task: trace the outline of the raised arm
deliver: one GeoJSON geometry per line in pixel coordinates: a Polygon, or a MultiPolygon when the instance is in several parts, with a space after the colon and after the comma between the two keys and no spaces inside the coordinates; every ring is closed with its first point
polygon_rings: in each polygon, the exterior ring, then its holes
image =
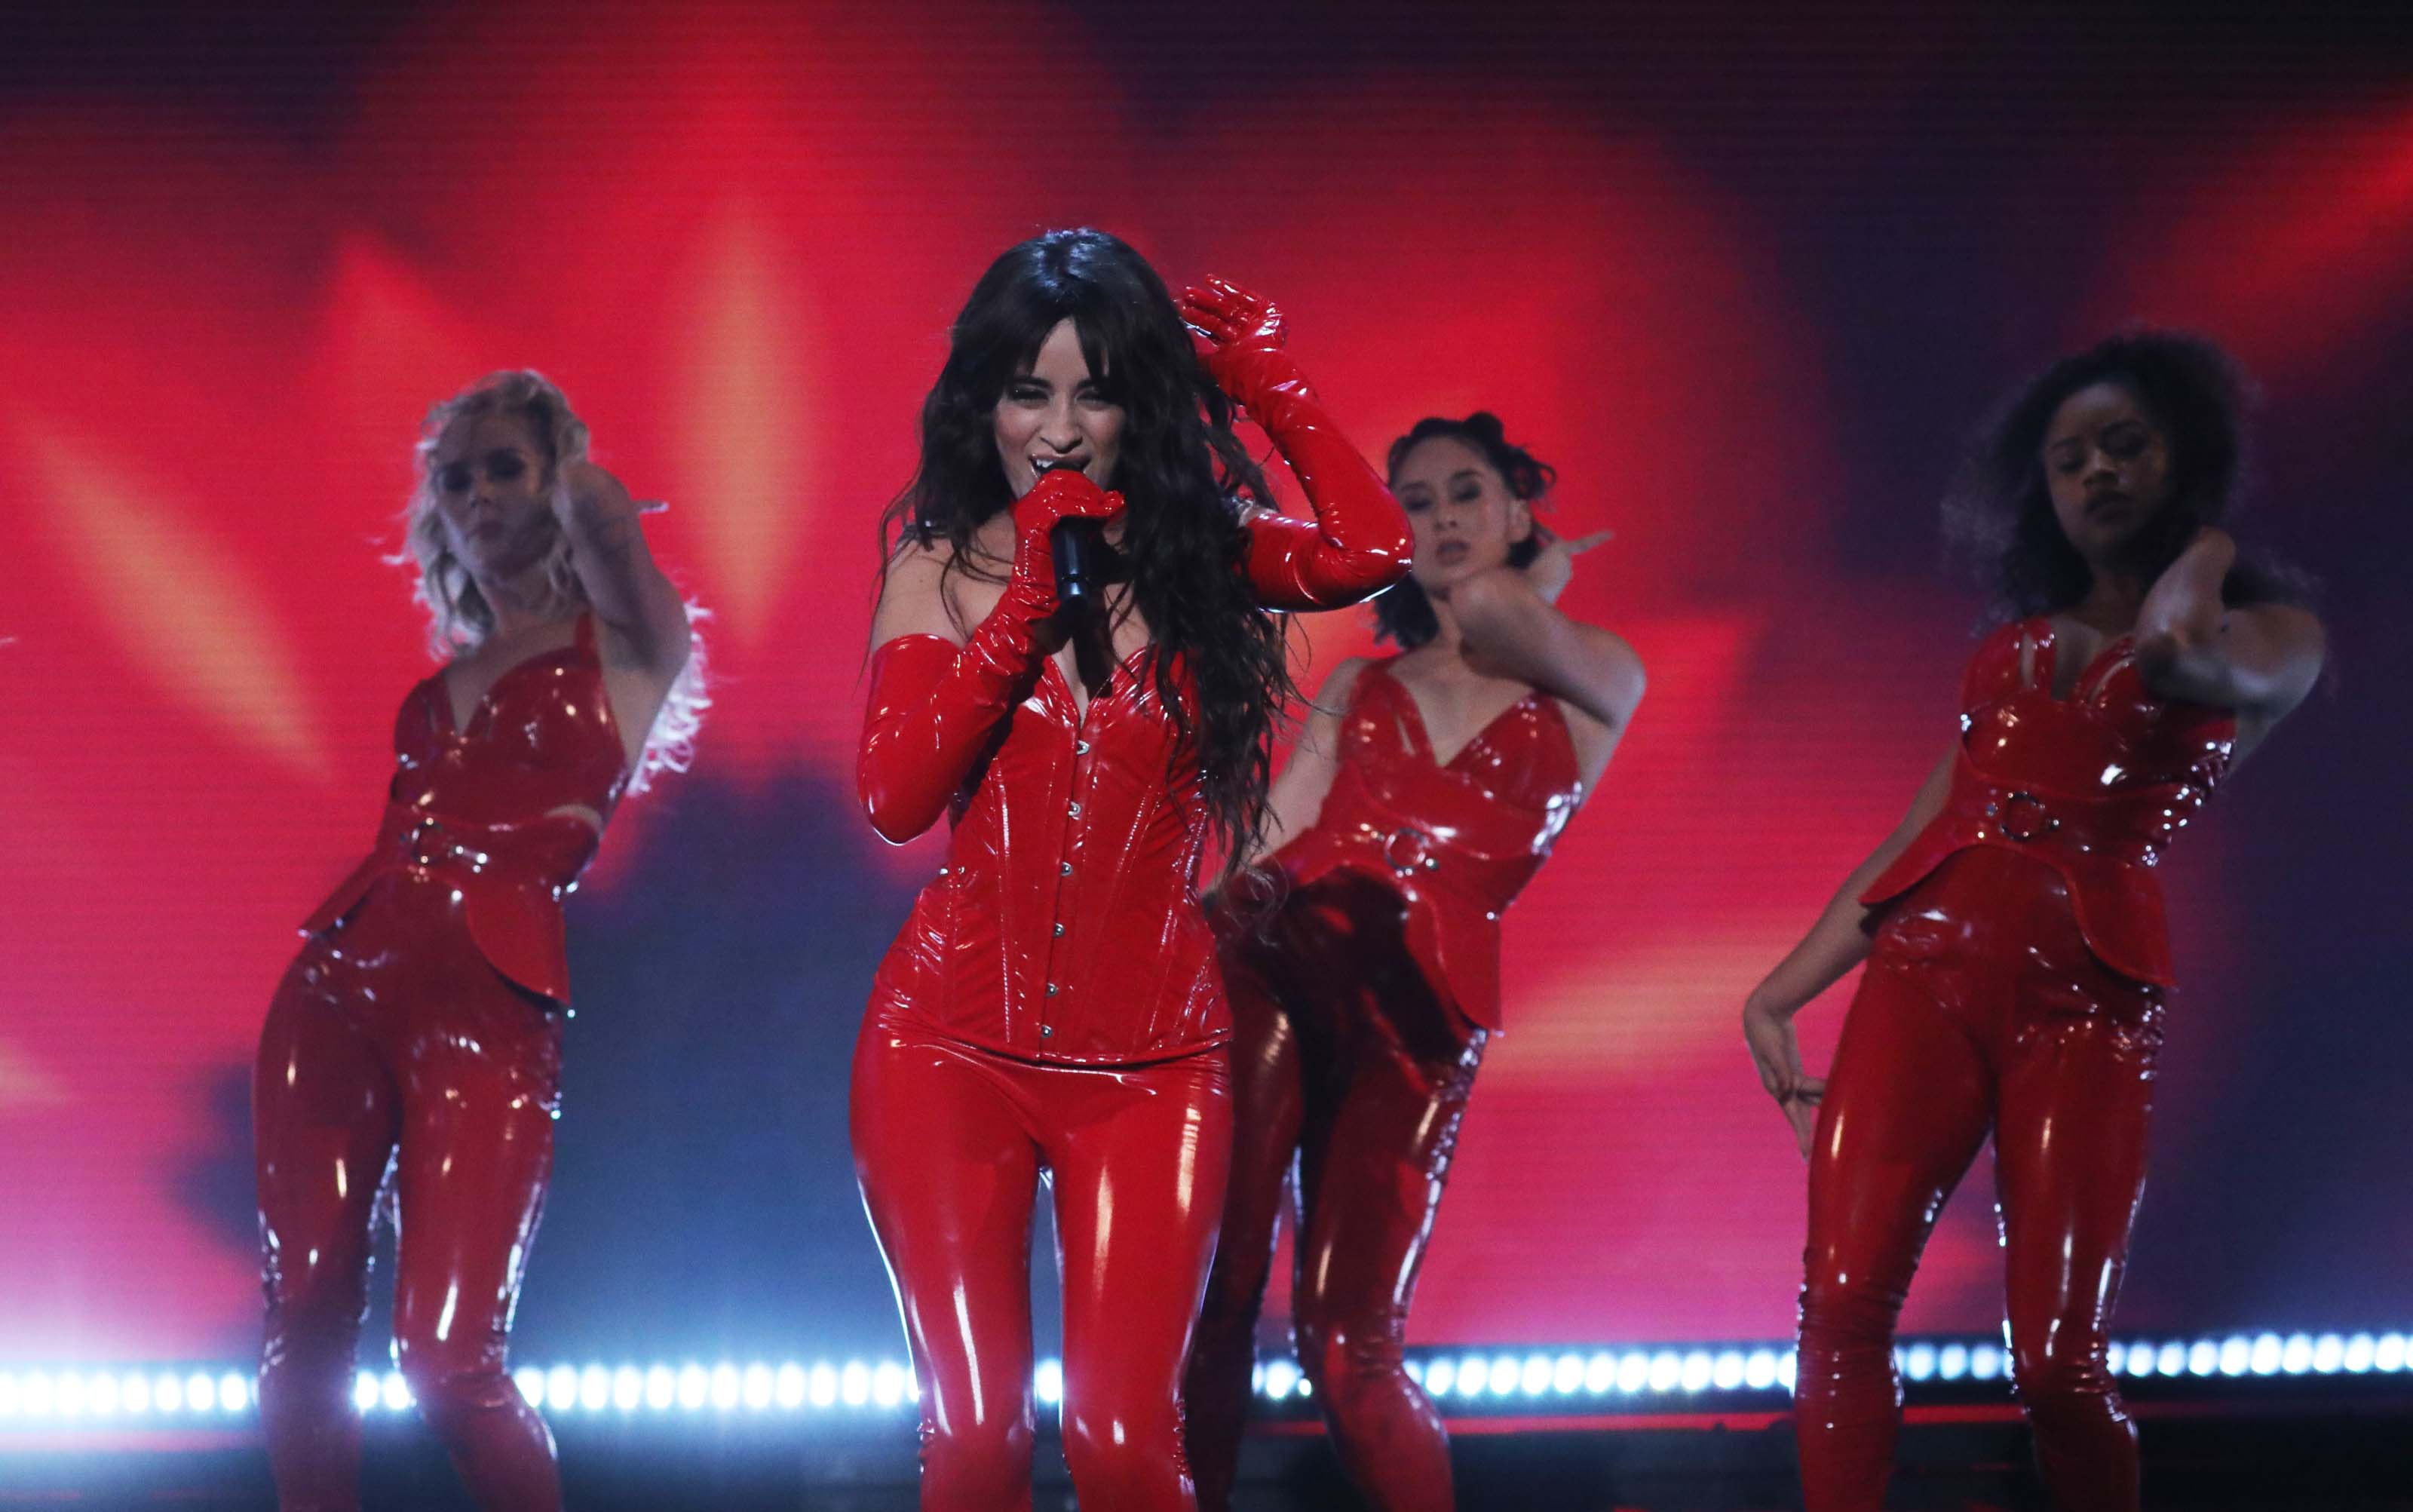
{"type": "Polygon", "coordinates": [[[1405,514],[1381,478],[1335,425],[1283,346],[1284,321],[1273,304],[1219,279],[1185,291],[1178,303],[1184,318],[1199,339],[1202,358],[1222,390],[1268,435],[1299,482],[1315,516],[1310,523],[1265,510],[1249,518],[1246,570],[1260,601],[1269,608],[1294,611],[1339,608],[1369,599],[1406,576],[1412,558],[1412,539],[1405,514]]]}
{"type": "Polygon", "coordinates": [[[1742,1014],[1744,1035],[1764,1085],[1793,1127],[1801,1153],[1809,1154],[1825,1079],[1804,1075],[1793,1019],[1796,1013],[1867,957],[1873,945],[1867,925],[1871,910],[1858,899],[1941,811],[1948,794],[1957,749],[1937,764],[1920,787],[1907,814],[1894,831],[1847,877],[1806,935],[1750,994],[1742,1014]]]}
{"type": "Polygon", "coordinates": [[[2222,586],[2236,558],[2235,541],[2224,531],[2207,526],[2153,586],[2141,605],[2137,630],[2137,665],[2149,689],[2163,698],[2233,709],[2253,726],[2245,734],[2255,736],[2301,703],[2317,681],[2325,653],[2325,635],[2317,618],[2299,607],[2272,602],[2228,609],[2222,601],[2222,586]]]}
{"type": "Polygon", "coordinates": [[[640,524],[640,509],[618,479],[600,466],[583,460],[565,465],[556,479],[552,504],[555,519],[570,544],[572,566],[595,615],[614,631],[637,663],[667,684],[686,662],[690,651],[688,618],[680,593],[652,557],[640,524]]]}
{"type": "Polygon", "coordinates": [[[1488,670],[1522,681],[1571,704],[1608,728],[1612,741],[1623,734],[1646,689],[1642,661],[1628,643],[1611,631],[1569,617],[1554,606],[1573,564],[1567,544],[1552,541],[1527,569],[1504,567],[1475,574],[1450,589],[1449,604],[1468,651],[1488,670]]]}
{"type": "Polygon", "coordinates": [[[869,700],[858,756],[858,793],[875,830],[891,843],[905,843],[936,823],[961,788],[999,720],[1013,709],[1046,651],[1044,624],[1058,608],[1048,538],[1054,524],[1067,517],[1105,519],[1122,509],[1121,496],[1105,493],[1075,469],[1050,470],[1013,509],[1018,541],[1011,576],[995,608],[966,638],[958,636],[944,605],[944,558],[940,549],[910,544],[893,561],[874,619],[869,700]]]}
{"type": "Polygon", "coordinates": [[[1310,716],[1285,766],[1271,783],[1268,794],[1265,837],[1262,845],[1245,859],[1251,862],[1277,850],[1314,823],[1338,772],[1341,716],[1346,709],[1358,675],[1368,664],[1364,658],[1353,658],[1340,662],[1310,703],[1310,716]]]}

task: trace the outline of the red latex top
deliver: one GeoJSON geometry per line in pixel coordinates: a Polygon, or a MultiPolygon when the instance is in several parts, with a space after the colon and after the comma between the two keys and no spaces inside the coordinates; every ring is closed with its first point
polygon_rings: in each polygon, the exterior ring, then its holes
{"type": "Polygon", "coordinates": [[[1961,749],[1946,807],[1861,897],[1863,904],[1878,905],[1907,893],[1954,852],[1972,845],[1995,845],[2036,856],[2061,872],[2089,947],[2110,967],[2138,980],[2169,986],[2172,982],[2164,902],[2155,867],[2169,842],[2201,806],[2229,766],[2237,725],[2228,711],[2159,700],[2144,687],[2126,636],[2109,644],[2079,676],[2066,699],[2052,697],[2057,640],[2050,620],[2040,617],[2003,627],[1983,642],[1963,680],[1961,749]],[[2031,670],[2022,675],[2022,643],[2033,647],[2031,670]]]}
{"type": "Polygon", "coordinates": [[[451,701],[440,672],[416,685],[400,706],[393,734],[397,763],[374,851],[302,926],[306,934],[325,929],[351,912],[380,878],[398,873],[448,884],[463,893],[470,936],[496,971],[522,986],[567,1004],[569,986],[561,901],[594,853],[600,836],[589,822],[556,810],[580,805],[608,818],[626,782],[626,747],[608,703],[590,617],[581,616],[573,644],[516,664],[498,676],[464,730],[453,729],[451,701]]]}
{"type": "Polygon", "coordinates": [[[1472,1022],[1488,1030],[1500,1028],[1500,915],[1540,867],[1585,794],[1571,734],[1555,700],[1536,690],[1493,719],[1444,765],[1437,763],[1418,707],[1384,660],[1361,671],[1341,722],[1337,774],[1314,824],[1283,847],[1274,858],[1295,889],[1342,869],[1373,878],[1397,891],[1407,905],[1406,941],[1436,993],[1472,1022]]]}
{"type": "MultiPolygon", "coordinates": [[[[1036,658],[1036,674],[1024,673],[991,754],[956,793],[947,862],[923,892],[874,979],[873,1007],[915,1019],[957,1041],[1035,1060],[1085,1064],[1136,1062],[1191,1053],[1229,1037],[1229,1019],[1208,931],[1193,890],[1209,823],[1192,760],[1174,761],[1175,727],[1154,691],[1153,647],[1143,647],[1114,672],[1111,687],[1076,712],[1073,692],[1052,656],[1036,658]]],[[[875,656],[873,728],[881,726],[889,690],[926,689],[963,656],[941,636],[908,635],[885,643],[875,656]]]]}

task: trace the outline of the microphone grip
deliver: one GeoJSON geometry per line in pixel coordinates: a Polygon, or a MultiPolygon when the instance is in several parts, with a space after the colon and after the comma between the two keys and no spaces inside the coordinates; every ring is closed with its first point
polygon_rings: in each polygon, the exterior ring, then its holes
{"type": "Polygon", "coordinates": [[[1051,527],[1049,541],[1059,606],[1091,612],[1096,608],[1103,550],[1103,523],[1087,517],[1060,519],[1051,527]]]}

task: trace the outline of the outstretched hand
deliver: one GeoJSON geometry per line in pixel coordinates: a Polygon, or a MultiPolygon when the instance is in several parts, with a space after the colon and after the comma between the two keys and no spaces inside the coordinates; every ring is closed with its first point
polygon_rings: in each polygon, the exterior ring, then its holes
{"type": "Polygon", "coordinates": [[[1575,556],[1600,545],[1613,538],[1614,530],[1604,529],[1572,540],[1564,539],[1544,532],[1540,550],[1525,569],[1529,583],[1545,601],[1555,604],[1572,579],[1575,556]]]}
{"type": "Polygon", "coordinates": [[[1774,1100],[1795,1134],[1798,1148],[1805,1160],[1811,1153],[1826,1081],[1803,1074],[1798,1040],[1790,1016],[1754,1001],[1745,1006],[1741,1019],[1746,1042],[1764,1088],[1774,1100]]]}

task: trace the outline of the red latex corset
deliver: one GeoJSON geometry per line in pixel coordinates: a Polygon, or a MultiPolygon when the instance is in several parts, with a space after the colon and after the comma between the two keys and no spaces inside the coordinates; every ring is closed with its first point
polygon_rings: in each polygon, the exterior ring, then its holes
{"type": "MultiPolygon", "coordinates": [[[[872,1010],[902,1013],[958,1041],[1026,1059],[1070,1063],[1122,1063],[1167,1058],[1205,1048],[1229,1036],[1228,1014],[1194,884],[1209,823],[1192,760],[1175,761],[1174,723],[1154,691],[1153,647],[1144,648],[1116,669],[1111,687],[1076,712],[1072,691],[1053,657],[1035,657],[992,752],[954,797],[947,863],[923,892],[875,977],[872,1010]]],[[[914,634],[882,645],[875,660],[874,685],[914,684],[913,662],[953,663],[959,649],[940,637],[914,634]]],[[[1177,685],[1195,698],[1186,674],[1177,685]]]]}
{"type": "Polygon", "coordinates": [[[578,805],[608,818],[626,781],[626,749],[607,700],[590,617],[581,617],[573,645],[531,658],[503,672],[461,730],[455,730],[441,672],[418,683],[400,706],[393,734],[397,763],[376,847],[301,926],[306,935],[331,927],[358,906],[380,879],[398,874],[448,885],[461,893],[471,938],[495,970],[524,986],[568,1004],[569,986],[561,901],[596,851],[600,834],[585,818],[555,811],[578,805]]]}
{"type": "Polygon", "coordinates": [[[1370,877],[1398,892],[1405,904],[1407,943],[1437,994],[1482,1029],[1500,1028],[1500,916],[1543,863],[1584,795],[1572,737],[1555,700],[1536,690],[1495,719],[1444,765],[1437,762],[1417,705],[1384,660],[1368,666],[1358,676],[1341,723],[1337,775],[1314,823],[1273,857],[1294,889],[1342,869],[1370,877]]]}
{"type": "Polygon", "coordinates": [[[2164,850],[2202,804],[2228,767],[2237,726],[2228,711],[2159,700],[2142,683],[2126,636],[2108,645],[2076,680],[2066,700],[2052,696],[2057,642],[2050,621],[2040,617],[2001,628],[1981,645],[1963,680],[1961,749],[1945,808],[1861,897],[1863,904],[1879,905],[1907,893],[1954,852],[1972,845],[1993,845],[2034,855],[2062,873],[2087,944],[2108,966],[2137,980],[2167,986],[2172,983],[2164,900],[2155,869],[2164,850]],[[2032,648],[2029,669],[2022,674],[2022,644],[2032,648]]]}

